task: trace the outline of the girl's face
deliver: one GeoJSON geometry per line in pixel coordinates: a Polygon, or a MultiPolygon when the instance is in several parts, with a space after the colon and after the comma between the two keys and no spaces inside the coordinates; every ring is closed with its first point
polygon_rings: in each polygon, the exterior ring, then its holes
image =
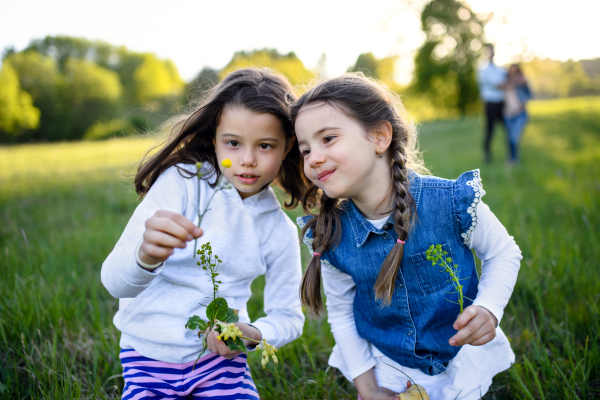
{"type": "Polygon", "coordinates": [[[381,150],[377,139],[369,139],[369,134],[358,122],[342,113],[328,103],[312,103],[302,108],[296,120],[295,127],[299,148],[304,160],[304,172],[308,178],[331,198],[351,198],[359,200],[365,196],[369,195],[373,187],[373,183],[380,181],[381,177],[373,176],[381,169],[377,165],[377,152],[381,150]]]}
{"type": "Polygon", "coordinates": [[[236,188],[242,199],[249,197],[257,193],[266,185],[273,181],[276,177],[283,161],[292,146],[294,138],[289,138],[287,147],[285,133],[279,119],[273,115],[268,113],[259,114],[242,107],[224,107],[219,124],[216,130],[215,147],[219,165],[223,159],[230,159],[232,163],[231,168],[222,168],[222,172],[230,183],[236,188]]]}

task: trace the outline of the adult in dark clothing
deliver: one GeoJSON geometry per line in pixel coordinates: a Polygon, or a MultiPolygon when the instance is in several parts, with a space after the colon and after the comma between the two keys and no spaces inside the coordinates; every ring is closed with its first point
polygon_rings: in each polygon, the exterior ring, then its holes
{"type": "Polygon", "coordinates": [[[477,78],[480,92],[480,96],[485,105],[486,121],[486,126],[484,144],[484,156],[487,163],[491,162],[491,157],[490,144],[493,136],[495,124],[499,123],[504,126],[503,111],[504,105],[505,93],[501,85],[507,80],[507,74],[504,69],[495,65],[493,61],[494,55],[494,49],[492,45],[486,45],[489,61],[484,67],[478,71],[477,78]]]}

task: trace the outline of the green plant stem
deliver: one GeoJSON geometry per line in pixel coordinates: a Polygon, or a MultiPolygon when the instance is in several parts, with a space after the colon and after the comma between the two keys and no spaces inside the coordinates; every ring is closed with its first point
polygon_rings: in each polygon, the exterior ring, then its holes
{"type": "MultiPolygon", "coordinates": [[[[197,208],[198,210],[198,218],[199,216],[197,227],[200,228],[203,218],[206,213],[211,202],[217,192],[224,189],[222,184],[224,175],[220,175],[219,179],[216,187],[208,201],[202,213],[199,212],[200,206],[200,184],[201,176],[198,176],[198,194],[197,192],[198,204],[197,208]]],[[[194,246],[193,257],[196,258],[197,246],[198,238],[196,238],[194,242],[194,246]]]]}
{"type": "Polygon", "coordinates": [[[463,286],[460,284],[459,279],[455,272],[454,271],[445,260],[442,259],[443,264],[447,273],[451,276],[453,283],[453,284],[459,295],[458,304],[459,302],[460,308],[460,313],[462,313],[463,312],[464,304],[463,289],[462,291],[463,286]]]}

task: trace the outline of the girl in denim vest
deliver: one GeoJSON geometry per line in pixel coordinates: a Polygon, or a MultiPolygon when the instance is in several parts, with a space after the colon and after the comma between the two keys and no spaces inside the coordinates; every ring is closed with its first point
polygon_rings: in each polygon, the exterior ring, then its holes
{"type": "Polygon", "coordinates": [[[478,170],[466,172],[455,181],[419,174],[425,171],[417,149],[415,128],[409,121],[398,98],[385,88],[360,74],[349,74],[322,83],[303,95],[292,108],[299,148],[304,160],[304,172],[312,183],[303,201],[304,210],[310,215],[299,218],[304,240],[314,255],[303,277],[301,292],[302,302],[317,314],[322,308],[320,289],[322,275],[327,302],[328,319],[336,341],[329,363],[353,381],[362,399],[391,399],[406,387],[409,379],[425,388],[432,399],[478,399],[488,391],[494,375],[509,368],[515,359],[507,338],[498,325],[516,282],[521,256],[518,246],[481,198],[485,194],[478,170]],[[426,250],[439,243],[458,266],[466,304],[462,314],[449,275],[426,259],[426,250]],[[478,279],[472,249],[482,261],[482,277],[478,279]],[[317,215],[310,213],[316,208],[320,209],[317,215]]]}

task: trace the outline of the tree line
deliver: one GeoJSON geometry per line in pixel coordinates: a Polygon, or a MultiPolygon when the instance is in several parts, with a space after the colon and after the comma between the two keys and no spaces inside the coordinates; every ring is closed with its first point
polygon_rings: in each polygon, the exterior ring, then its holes
{"type": "MultiPolygon", "coordinates": [[[[0,143],[98,139],[151,130],[187,104],[189,99],[200,95],[233,70],[253,66],[269,67],[278,70],[300,89],[319,75],[319,71],[308,70],[293,51],[285,55],[270,49],[236,52],[229,63],[221,71],[205,67],[190,84],[183,82],[174,63],[150,53],[134,52],[123,46],[115,46],[104,42],[63,36],[33,40],[27,48],[19,52],[9,49],[4,52],[0,80],[0,143]]],[[[427,37],[415,55],[413,81],[407,86],[400,86],[394,80],[396,57],[377,58],[371,53],[360,54],[348,71],[360,71],[381,81],[400,94],[408,110],[420,120],[456,117],[478,112],[481,107],[475,75],[484,41],[485,18],[479,16],[459,0],[433,0],[426,4],[421,14],[421,27],[427,37]]],[[[600,59],[592,60],[560,62],[551,60],[535,60],[522,66],[530,82],[536,97],[544,98],[600,94],[600,59]]]]}

